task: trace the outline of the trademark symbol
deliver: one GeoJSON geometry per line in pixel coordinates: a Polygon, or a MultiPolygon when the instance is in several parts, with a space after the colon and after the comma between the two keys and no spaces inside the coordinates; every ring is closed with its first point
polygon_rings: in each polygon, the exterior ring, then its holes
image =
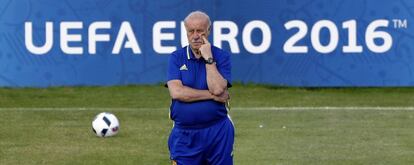
{"type": "Polygon", "coordinates": [[[394,28],[397,29],[406,29],[408,28],[408,24],[407,19],[392,19],[392,21],[394,24],[394,28]]]}

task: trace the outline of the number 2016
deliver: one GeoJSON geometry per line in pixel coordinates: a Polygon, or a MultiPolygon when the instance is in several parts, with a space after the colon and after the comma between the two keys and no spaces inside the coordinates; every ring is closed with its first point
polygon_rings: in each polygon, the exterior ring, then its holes
{"type": "MultiPolygon", "coordinates": [[[[320,53],[327,54],[333,52],[337,48],[339,40],[339,34],[337,26],[331,21],[327,20],[322,20],[315,23],[312,28],[310,33],[311,43],[313,47],[316,51],[320,53]],[[325,45],[322,44],[320,40],[320,34],[322,29],[326,28],[328,30],[330,35],[329,42],[325,45]]],[[[387,28],[389,24],[388,20],[380,19],[382,20],[376,20],[370,23],[367,27],[365,34],[365,41],[367,48],[371,51],[375,53],[384,53],[390,50],[392,46],[393,42],[391,35],[387,32],[379,30],[377,29],[383,27],[387,28]],[[376,39],[384,40],[382,44],[375,43],[376,39]]],[[[307,35],[308,31],[308,27],[304,21],[298,20],[293,20],[288,22],[284,24],[286,31],[297,27],[298,31],[286,41],[283,48],[285,53],[308,53],[308,46],[300,45],[296,44],[307,35]]],[[[350,20],[342,23],[342,28],[347,29],[348,33],[348,42],[342,47],[342,52],[347,53],[363,53],[363,47],[357,43],[357,24],[356,20],[350,20]]]]}

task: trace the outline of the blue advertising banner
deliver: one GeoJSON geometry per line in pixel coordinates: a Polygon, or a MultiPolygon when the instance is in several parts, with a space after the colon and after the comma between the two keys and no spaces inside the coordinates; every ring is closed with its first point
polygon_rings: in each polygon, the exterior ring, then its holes
{"type": "Polygon", "coordinates": [[[212,44],[232,53],[232,76],[234,82],[269,84],[289,86],[322,87],[337,86],[414,86],[414,27],[410,25],[414,20],[414,1],[410,0],[258,0],[212,0],[208,1],[186,0],[161,0],[155,1],[139,0],[0,0],[0,86],[9,87],[34,87],[92,85],[155,84],[165,82],[169,53],[187,44],[185,30],[182,20],[192,11],[201,10],[209,14],[212,21],[212,30],[209,39],[212,44]]]}

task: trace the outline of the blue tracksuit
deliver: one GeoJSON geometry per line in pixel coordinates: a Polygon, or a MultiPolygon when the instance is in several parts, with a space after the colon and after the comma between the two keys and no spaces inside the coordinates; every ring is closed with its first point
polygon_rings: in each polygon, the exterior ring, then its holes
{"type": "MultiPolygon", "coordinates": [[[[179,164],[190,165],[206,164],[221,165],[233,164],[232,157],[234,138],[234,128],[232,123],[227,114],[228,110],[224,104],[213,100],[207,100],[192,102],[182,102],[178,100],[172,100],[170,111],[170,117],[174,122],[174,126],[171,132],[168,143],[171,159],[179,164]]],[[[206,65],[202,59],[196,59],[191,50],[188,46],[174,52],[170,55],[167,80],[181,80],[183,85],[195,89],[208,90],[206,72],[206,65]]],[[[228,82],[228,87],[231,87],[231,68],[230,55],[226,52],[216,47],[212,46],[212,53],[215,60],[218,71],[228,82]]]]}

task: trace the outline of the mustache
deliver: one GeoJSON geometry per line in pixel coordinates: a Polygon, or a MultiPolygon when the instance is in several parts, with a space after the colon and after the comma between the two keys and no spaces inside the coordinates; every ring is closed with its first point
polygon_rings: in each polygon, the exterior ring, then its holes
{"type": "Polygon", "coordinates": [[[190,42],[195,43],[203,43],[203,40],[193,40],[190,42]]]}

